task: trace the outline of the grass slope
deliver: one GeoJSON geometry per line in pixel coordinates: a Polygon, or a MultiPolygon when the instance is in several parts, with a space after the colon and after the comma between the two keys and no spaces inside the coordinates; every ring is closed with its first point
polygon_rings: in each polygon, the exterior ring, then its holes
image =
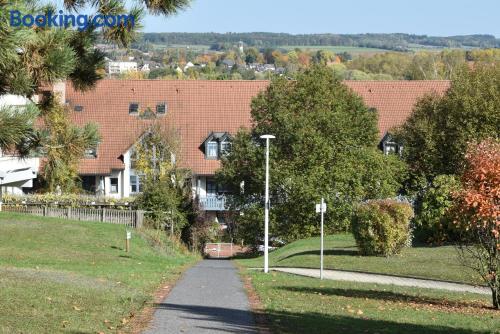
{"type": "Polygon", "coordinates": [[[113,332],[118,328],[124,328],[130,317],[142,308],[162,282],[173,278],[186,265],[195,261],[196,257],[180,250],[174,244],[162,249],[152,247],[145,235],[136,231],[132,231],[131,253],[124,253],[125,226],[109,224],[71,221],[7,213],[0,213],[0,333],[84,333],[113,332]]]}
{"type": "Polygon", "coordinates": [[[462,334],[485,333],[500,333],[500,313],[490,308],[490,300],[487,296],[464,293],[457,293],[426,289],[407,288],[394,286],[334,281],[316,279],[274,272],[267,274],[255,270],[243,269],[243,274],[251,283],[260,300],[270,326],[274,333],[343,333],[358,334],[371,333],[440,334],[453,333],[462,334]]]}
{"type": "MultiPolygon", "coordinates": [[[[428,278],[476,284],[481,284],[479,277],[459,264],[456,251],[452,246],[432,247],[417,247],[405,249],[401,255],[390,257],[360,256],[353,237],[349,234],[325,236],[324,267],[328,269],[336,269],[379,273],[424,278],[428,278]]],[[[298,240],[270,253],[269,257],[271,266],[319,268],[319,257],[320,241],[318,237],[298,240]]],[[[241,260],[242,265],[250,267],[261,267],[264,259],[260,258],[241,260]]]]}

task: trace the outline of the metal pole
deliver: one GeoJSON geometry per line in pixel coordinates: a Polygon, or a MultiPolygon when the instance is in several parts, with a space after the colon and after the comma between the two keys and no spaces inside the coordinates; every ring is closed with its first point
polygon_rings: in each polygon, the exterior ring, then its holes
{"type": "Polygon", "coordinates": [[[320,278],[322,281],[323,277],[323,258],[324,240],[324,227],[323,229],[324,223],[324,208],[323,210],[324,202],[324,198],[321,198],[320,210],[321,212],[321,237],[320,256],[320,278]]]}
{"type": "Polygon", "coordinates": [[[268,274],[269,268],[268,254],[269,228],[269,142],[270,138],[266,138],[266,178],[265,183],[266,181],[265,188],[265,237],[264,244],[265,242],[264,249],[264,272],[268,274]]]}

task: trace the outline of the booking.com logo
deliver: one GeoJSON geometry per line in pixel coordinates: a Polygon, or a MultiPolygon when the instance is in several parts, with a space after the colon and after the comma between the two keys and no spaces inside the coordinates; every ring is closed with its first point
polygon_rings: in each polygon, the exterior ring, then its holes
{"type": "Polygon", "coordinates": [[[103,15],[99,14],[92,16],[81,14],[76,15],[70,14],[65,14],[60,9],[57,15],[50,11],[46,14],[33,15],[29,14],[23,15],[19,10],[10,10],[10,25],[14,27],[21,27],[19,26],[30,27],[36,26],[39,27],[77,27],[78,30],[83,30],[91,26],[98,28],[101,27],[132,26],[133,27],[135,23],[134,15],[103,15]]]}

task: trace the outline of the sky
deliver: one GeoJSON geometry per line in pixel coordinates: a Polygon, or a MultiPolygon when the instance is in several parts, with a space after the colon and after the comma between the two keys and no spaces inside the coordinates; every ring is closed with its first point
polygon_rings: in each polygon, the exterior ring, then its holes
{"type": "Polygon", "coordinates": [[[189,9],[173,17],[157,17],[148,15],[144,21],[144,32],[282,32],[295,34],[306,33],[389,33],[395,32],[441,36],[473,34],[490,34],[500,38],[500,0],[344,0],[340,1],[330,0],[253,0],[249,1],[235,0],[194,0],[189,9]]]}

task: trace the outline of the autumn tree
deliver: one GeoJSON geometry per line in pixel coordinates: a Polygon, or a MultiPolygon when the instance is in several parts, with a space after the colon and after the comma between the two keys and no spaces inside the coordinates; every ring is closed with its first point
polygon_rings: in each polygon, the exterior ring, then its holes
{"type": "Polygon", "coordinates": [[[462,176],[463,190],[456,195],[456,201],[454,211],[458,226],[463,235],[462,242],[459,247],[462,263],[478,272],[491,289],[493,305],[496,309],[500,309],[500,141],[496,139],[488,139],[479,143],[473,142],[469,145],[465,158],[465,170],[462,176]]]}

